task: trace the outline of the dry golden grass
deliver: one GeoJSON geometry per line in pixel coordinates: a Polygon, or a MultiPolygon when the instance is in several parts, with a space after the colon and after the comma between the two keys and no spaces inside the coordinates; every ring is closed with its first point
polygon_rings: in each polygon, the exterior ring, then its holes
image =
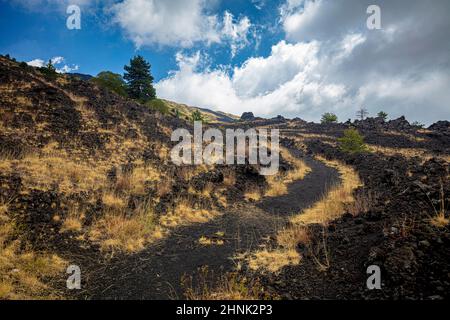
{"type": "Polygon", "coordinates": [[[131,216],[127,216],[123,210],[111,210],[103,217],[97,220],[89,231],[89,236],[90,240],[100,244],[103,251],[114,253],[117,252],[135,252],[143,249],[145,245],[154,241],[160,239],[164,236],[164,231],[158,226],[156,217],[153,212],[150,206],[146,204],[142,204],[135,210],[131,216]]]}
{"type": "Polygon", "coordinates": [[[162,197],[168,194],[172,191],[173,183],[170,179],[166,177],[166,178],[161,180],[158,184],[157,195],[160,197],[162,197]]]}
{"type": "Polygon", "coordinates": [[[412,142],[422,142],[426,140],[426,139],[422,137],[418,137],[414,135],[402,132],[392,131],[386,131],[385,133],[386,135],[395,136],[401,136],[406,138],[412,142]]]}
{"type": "Polygon", "coordinates": [[[125,173],[121,171],[118,174],[116,183],[114,187],[115,191],[122,194],[137,194],[142,195],[146,193],[146,184],[149,182],[156,182],[160,181],[161,177],[161,173],[159,172],[152,166],[138,163],[131,173],[125,173]]]}
{"type": "Polygon", "coordinates": [[[63,75],[62,77],[61,75],[56,79],[56,83],[58,83],[60,85],[66,85],[70,83],[70,80],[66,77],[68,76],[63,75]]]}
{"type": "Polygon", "coordinates": [[[301,259],[300,254],[294,249],[277,248],[279,249],[271,250],[265,249],[257,251],[246,258],[248,265],[251,270],[263,272],[277,273],[280,272],[283,267],[290,265],[298,265],[301,259]]]}
{"type": "Polygon", "coordinates": [[[294,166],[294,169],[289,171],[287,174],[286,179],[285,181],[288,183],[292,182],[296,180],[302,180],[307,174],[311,172],[311,168],[307,166],[304,162],[296,157],[292,156],[292,155],[288,150],[283,148],[281,151],[282,156],[292,165],[294,166]]]}
{"type": "Polygon", "coordinates": [[[182,281],[182,285],[184,289],[184,297],[188,300],[225,300],[229,301],[250,300],[257,300],[264,298],[263,293],[264,291],[262,286],[258,280],[250,280],[245,277],[241,277],[239,274],[234,272],[219,276],[215,284],[212,284],[212,279],[217,278],[210,272],[209,272],[207,267],[203,267],[199,272],[200,278],[194,288],[192,277],[183,277],[182,281]]]}
{"type": "Polygon", "coordinates": [[[205,185],[204,189],[202,191],[201,195],[206,198],[211,198],[211,196],[213,192],[215,187],[213,183],[209,182],[208,181],[205,185]]]}
{"type": "Polygon", "coordinates": [[[80,232],[82,229],[82,219],[77,217],[69,217],[65,219],[61,228],[60,232],[64,233],[65,232],[71,231],[76,232],[80,232]]]}
{"type": "Polygon", "coordinates": [[[276,238],[277,240],[277,244],[284,248],[289,249],[295,249],[299,243],[306,245],[311,242],[309,231],[307,227],[299,225],[293,225],[282,230],[278,233],[276,238]]]}
{"type": "Polygon", "coordinates": [[[28,107],[32,106],[32,102],[30,98],[22,96],[16,96],[14,99],[16,104],[19,106],[24,107],[28,107]]]}
{"type": "MultiPolygon", "coordinates": [[[[161,161],[168,161],[169,159],[170,152],[169,148],[164,145],[160,144],[157,148],[158,152],[158,156],[161,161]]],[[[168,134],[169,136],[171,135],[169,134],[168,134]]]]}
{"type": "Polygon", "coordinates": [[[62,193],[75,193],[83,191],[97,190],[106,184],[106,167],[94,167],[88,163],[76,162],[70,159],[63,152],[59,156],[53,155],[28,154],[22,160],[11,160],[11,165],[15,165],[17,171],[22,172],[24,185],[31,188],[47,191],[51,189],[56,185],[62,193]]]}
{"type": "Polygon", "coordinates": [[[214,245],[216,246],[220,246],[224,244],[224,240],[215,238],[209,238],[205,236],[201,236],[199,240],[199,244],[206,246],[210,246],[214,245]]]}
{"type": "Polygon", "coordinates": [[[245,254],[236,258],[239,260],[246,260],[249,268],[256,271],[274,273],[279,273],[283,267],[290,265],[298,265],[301,261],[302,258],[297,249],[298,244],[301,243],[306,246],[310,244],[310,235],[307,227],[294,225],[281,229],[276,235],[277,245],[275,248],[264,248],[255,252],[245,254]]]}
{"type": "Polygon", "coordinates": [[[230,169],[226,170],[223,172],[224,176],[223,184],[228,187],[234,186],[236,182],[236,175],[234,170],[230,169]]]}
{"type": "Polygon", "coordinates": [[[49,286],[43,282],[60,275],[67,263],[56,255],[41,253],[37,253],[30,250],[23,250],[23,244],[18,240],[11,240],[14,234],[16,227],[14,222],[6,214],[9,206],[2,200],[0,216],[0,300],[11,299],[11,300],[28,299],[51,299],[60,298],[57,293],[53,292],[49,286]]]}
{"type": "Polygon", "coordinates": [[[298,215],[297,215],[290,219],[293,224],[325,224],[338,218],[344,213],[348,206],[352,205],[355,201],[353,194],[354,190],[363,185],[362,184],[357,173],[352,168],[337,161],[327,160],[320,157],[315,157],[329,166],[336,168],[339,172],[342,180],[342,183],[334,187],[319,201],[310,208],[298,215]]]}
{"type": "Polygon", "coordinates": [[[447,227],[450,223],[450,219],[441,214],[438,215],[430,219],[430,223],[434,226],[438,228],[443,228],[447,227]]]}
{"type": "Polygon", "coordinates": [[[0,219],[6,217],[6,215],[8,208],[8,204],[5,200],[1,199],[0,202],[0,219]]]}
{"type": "Polygon", "coordinates": [[[220,205],[225,208],[229,207],[228,206],[228,203],[227,198],[223,193],[226,191],[224,190],[219,190],[217,195],[216,196],[219,205],[220,205]]]}
{"type": "Polygon", "coordinates": [[[304,147],[302,148],[306,148],[305,141],[313,139],[317,139],[321,140],[322,143],[327,144],[331,146],[337,146],[337,138],[333,136],[329,135],[320,134],[316,134],[300,133],[296,132],[296,135],[291,137],[298,145],[304,147]]]}
{"type": "Polygon", "coordinates": [[[294,181],[303,179],[311,170],[304,162],[291,154],[288,149],[284,148],[280,148],[280,152],[282,157],[294,167],[287,174],[283,175],[266,176],[266,180],[269,186],[264,196],[271,197],[281,196],[288,193],[288,184],[294,181]]]}
{"type": "Polygon", "coordinates": [[[119,210],[124,208],[127,204],[126,199],[118,195],[111,191],[106,191],[103,193],[102,200],[103,204],[109,208],[119,210]]]}
{"type": "Polygon", "coordinates": [[[277,273],[284,267],[288,265],[296,265],[300,263],[302,258],[296,249],[300,242],[304,245],[310,247],[313,258],[321,270],[327,269],[330,263],[326,243],[325,236],[321,244],[321,251],[325,253],[325,260],[321,261],[318,256],[314,255],[314,251],[310,244],[311,240],[308,228],[309,224],[321,224],[325,226],[327,223],[340,217],[347,210],[348,206],[355,202],[353,195],[354,190],[362,185],[358,175],[352,168],[336,161],[331,161],[318,157],[317,158],[321,161],[325,162],[328,166],[335,167],[339,171],[342,180],[341,184],[333,188],[319,201],[310,208],[297,215],[293,216],[290,220],[290,225],[278,231],[276,239],[277,241],[277,247],[269,249],[265,248],[250,254],[247,254],[244,258],[252,270],[259,270],[265,272],[277,273]]]}
{"type": "Polygon", "coordinates": [[[448,226],[450,222],[450,220],[445,214],[446,210],[445,205],[445,197],[444,186],[442,182],[441,183],[440,188],[439,207],[434,206],[433,204],[434,216],[430,219],[430,223],[434,226],[438,228],[444,228],[448,226]]]}
{"type": "Polygon", "coordinates": [[[402,155],[406,158],[418,157],[425,161],[433,158],[438,158],[450,162],[450,155],[434,154],[430,153],[427,149],[413,148],[393,148],[381,146],[376,145],[368,144],[369,147],[372,152],[378,152],[388,156],[402,155]]]}
{"type": "Polygon", "coordinates": [[[133,170],[133,172],[131,176],[131,184],[136,185],[141,185],[136,189],[132,191],[138,192],[142,190],[143,188],[145,183],[149,181],[160,181],[161,177],[161,173],[155,168],[151,166],[147,165],[142,165],[133,170]]]}
{"type": "Polygon", "coordinates": [[[270,176],[266,177],[267,184],[269,185],[267,190],[264,195],[264,196],[269,197],[276,197],[280,196],[285,195],[288,193],[288,188],[286,183],[284,179],[284,177],[278,176],[270,176]]]}
{"type": "Polygon", "coordinates": [[[105,149],[109,155],[105,160],[112,164],[121,164],[129,162],[127,158],[129,154],[134,154],[147,149],[151,146],[148,140],[143,134],[141,134],[139,129],[128,123],[122,123],[116,127],[114,133],[108,135],[108,143],[105,144],[105,149]],[[130,128],[134,128],[138,136],[134,139],[125,139],[120,136],[130,128]]]}
{"type": "Polygon", "coordinates": [[[331,135],[321,134],[303,133],[297,133],[297,136],[301,139],[327,139],[336,140],[336,137],[335,137],[331,135]]]}
{"type": "MultiPolygon", "coordinates": [[[[68,232],[81,232],[83,228],[83,224],[85,217],[85,210],[78,204],[75,203],[70,205],[67,215],[62,224],[60,231],[61,233],[68,232]]],[[[54,219],[58,221],[60,218],[59,216],[55,216],[54,219]]]]}
{"type": "Polygon", "coordinates": [[[208,172],[211,167],[208,166],[204,164],[200,165],[192,166],[183,166],[178,169],[178,174],[185,182],[189,182],[192,178],[202,173],[204,173],[208,172]]]}
{"type": "Polygon", "coordinates": [[[5,221],[9,220],[6,214],[8,210],[11,200],[7,201],[1,197],[0,198],[0,222],[2,222],[4,218],[5,221]]]}
{"type": "Polygon", "coordinates": [[[219,212],[215,210],[198,209],[194,208],[196,204],[187,199],[180,199],[174,208],[165,215],[160,218],[160,222],[162,226],[170,228],[197,223],[204,223],[218,216],[219,212]]]}
{"type": "Polygon", "coordinates": [[[258,201],[260,200],[262,196],[261,197],[261,192],[257,190],[252,190],[254,191],[247,191],[244,195],[244,197],[246,201],[258,201]]]}

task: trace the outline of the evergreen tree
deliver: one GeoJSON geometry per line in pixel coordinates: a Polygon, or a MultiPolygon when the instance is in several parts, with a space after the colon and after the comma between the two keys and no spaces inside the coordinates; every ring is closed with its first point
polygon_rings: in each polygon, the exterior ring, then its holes
{"type": "Polygon", "coordinates": [[[56,80],[57,76],[57,72],[51,60],[49,60],[46,66],[42,68],[41,67],[41,71],[44,75],[46,79],[52,81],[52,80],[56,80]]]}
{"type": "Polygon", "coordinates": [[[338,117],[335,114],[331,113],[326,113],[322,115],[321,122],[323,124],[332,123],[336,123],[338,121],[338,117]]]}
{"type": "Polygon", "coordinates": [[[413,126],[421,129],[425,127],[426,126],[418,121],[414,121],[411,125],[413,126]]]}
{"type": "Polygon", "coordinates": [[[130,98],[135,99],[142,102],[148,102],[148,101],[156,98],[156,92],[153,86],[153,78],[150,71],[151,65],[141,56],[139,55],[130,60],[130,65],[124,67],[125,71],[124,78],[127,82],[128,86],[127,90],[130,98]]]}
{"type": "Polygon", "coordinates": [[[386,121],[388,116],[388,114],[386,112],[382,111],[381,111],[376,115],[379,117],[383,119],[383,121],[386,121]]]}

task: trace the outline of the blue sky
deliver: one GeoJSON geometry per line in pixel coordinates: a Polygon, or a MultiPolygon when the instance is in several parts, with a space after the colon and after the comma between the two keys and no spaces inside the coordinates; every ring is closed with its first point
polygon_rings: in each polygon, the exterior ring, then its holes
{"type": "Polygon", "coordinates": [[[323,112],[335,112],[342,121],[355,117],[356,109],[363,105],[373,115],[383,109],[393,118],[404,115],[412,121],[416,120],[428,124],[440,119],[449,119],[450,81],[450,22],[446,15],[450,10],[450,2],[446,0],[434,0],[431,5],[420,0],[344,0],[340,1],[322,0],[106,0],[0,0],[0,52],[35,65],[59,56],[57,67],[62,70],[95,75],[104,69],[123,74],[123,67],[134,54],[142,54],[151,64],[158,96],[179,102],[239,114],[247,110],[266,117],[281,115],[317,121],[323,112]],[[66,9],[69,4],[77,4],[81,10],[81,30],[69,30],[66,26],[66,9]],[[366,11],[371,4],[376,4],[380,10],[380,29],[369,29],[365,21],[372,15],[366,11]]]}
{"type": "MultiPolygon", "coordinates": [[[[3,31],[0,41],[0,52],[4,54],[8,53],[20,61],[30,61],[36,59],[47,60],[54,57],[61,56],[65,58],[65,62],[70,66],[78,66],[77,72],[95,75],[104,70],[108,70],[119,73],[123,73],[123,65],[127,63],[132,56],[138,54],[143,55],[152,65],[152,71],[157,81],[167,76],[169,71],[177,67],[175,55],[181,47],[166,45],[161,46],[157,43],[139,48],[112,22],[113,16],[106,12],[111,7],[107,5],[80,5],[82,15],[81,19],[82,25],[81,30],[70,30],[66,28],[66,21],[69,15],[65,13],[66,4],[57,5],[57,1],[36,1],[36,6],[26,3],[34,1],[6,1],[0,0],[0,27],[3,31]]],[[[230,66],[241,65],[249,56],[269,54],[271,46],[282,38],[281,30],[273,29],[265,40],[257,45],[254,38],[251,45],[245,47],[232,58],[230,47],[222,44],[214,44],[206,46],[202,43],[182,48],[185,53],[202,50],[215,57],[211,62],[211,66],[225,65],[230,66]]],[[[228,0],[211,6],[211,10],[217,13],[230,12],[237,19],[243,16],[249,17],[252,22],[268,25],[277,23],[278,17],[277,8],[278,2],[266,2],[264,6],[257,10],[257,2],[248,1],[228,0]]]]}

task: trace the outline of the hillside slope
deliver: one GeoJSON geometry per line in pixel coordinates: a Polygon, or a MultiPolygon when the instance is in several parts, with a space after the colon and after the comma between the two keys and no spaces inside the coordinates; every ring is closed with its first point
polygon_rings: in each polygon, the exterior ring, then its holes
{"type": "MultiPolygon", "coordinates": [[[[196,299],[217,298],[248,299],[268,298],[305,299],[446,299],[450,290],[450,223],[449,211],[450,195],[450,123],[442,120],[426,129],[411,125],[404,118],[388,121],[379,118],[336,124],[313,124],[298,119],[287,120],[282,117],[214,124],[209,126],[233,128],[267,127],[281,129],[281,168],[276,176],[262,177],[254,165],[227,166],[223,165],[174,166],[169,157],[172,130],[180,128],[192,129],[192,122],[118,96],[89,82],[61,74],[51,81],[37,69],[0,57],[0,299],[89,298],[159,298],[184,297],[196,299]],[[348,128],[357,128],[367,146],[357,152],[342,150],[342,137],[348,128]],[[80,266],[83,276],[83,290],[74,292],[66,289],[66,267],[72,264],[80,266]],[[377,265],[382,269],[382,290],[369,290],[366,285],[368,266],[377,265]]],[[[185,111],[187,117],[191,109],[187,106],[164,102],[185,111]]]]}
{"type": "Polygon", "coordinates": [[[227,168],[210,166],[176,166],[170,161],[169,152],[174,143],[170,141],[171,132],[177,128],[191,128],[190,122],[170,116],[164,116],[148,107],[120,97],[89,82],[60,74],[56,80],[49,80],[37,69],[0,57],[0,298],[27,298],[64,296],[64,282],[53,284],[53,279],[66,276],[63,268],[76,256],[84,256],[87,260],[132,253],[141,250],[148,244],[165,237],[177,226],[205,222],[216,216],[231,199],[243,198],[244,189],[262,187],[265,182],[252,167],[227,168]],[[233,184],[227,184],[227,179],[232,179],[233,184]],[[50,262],[56,258],[59,263],[50,262]]]}
{"type": "Polygon", "coordinates": [[[218,111],[213,111],[208,109],[195,107],[166,100],[162,99],[163,102],[167,105],[169,109],[172,114],[176,114],[178,112],[180,118],[186,119],[190,119],[193,112],[198,110],[203,116],[203,117],[207,123],[232,123],[238,121],[239,117],[231,114],[218,111]]]}

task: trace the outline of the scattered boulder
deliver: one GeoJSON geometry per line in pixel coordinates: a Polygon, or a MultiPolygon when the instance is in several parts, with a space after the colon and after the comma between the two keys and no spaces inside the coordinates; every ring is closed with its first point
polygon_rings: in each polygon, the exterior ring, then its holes
{"type": "Polygon", "coordinates": [[[255,117],[253,113],[251,112],[244,112],[241,117],[241,120],[244,121],[251,121],[255,120],[255,117]]]}
{"type": "Polygon", "coordinates": [[[441,132],[450,132],[450,122],[448,121],[439,121],[431,125],[428,129],[431,130],[441,132]]]}

